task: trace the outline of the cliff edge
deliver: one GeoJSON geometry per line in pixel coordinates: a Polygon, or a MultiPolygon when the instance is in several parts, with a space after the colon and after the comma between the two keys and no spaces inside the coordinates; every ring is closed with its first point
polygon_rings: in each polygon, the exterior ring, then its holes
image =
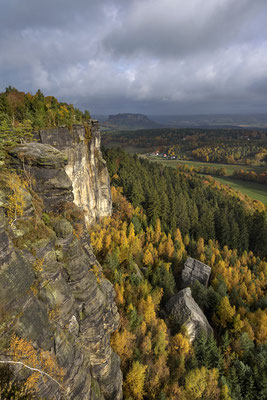
{"type": "Polygon", "coordinates": [[[51,145],[65,154],[68,162],[65,166],[65,170],[71,181],[73,186],[74,202],[77,206],[83,209],[86,223],[89,225],[93,222],[102,217],[111,215],[112,211],[112,203],[110,189],[110,182],[105,160],[103,159],[100,147],[100,135],[98,122],[94,120],[89,120],[86,126],[74,125],[71,130],[65,127],[39,131],[35,136],[39,142],[51,145]]]}
{"type": "MultiPolygon", "coordinates": [[[[3,362],[18,361],[46,372],[47,375],[37,373],[35,387],[38,398],[53,399],[114,399],[118,400],[122,398],[122,377],[119,358],[110,347],[110,333],[119,327],[119,317],[114,299],[115,293],[112,284],[103,277],[101,268],[92,251],[81,207],[86,198],[86,219],[87,223],[98,217],[111,212],[111,203],[107,176],[99,148],[99,138],[92,122],[91,140],[86,138],[85,128],[75,127],[71,133],[64,128],[51,131],[40,131],[40,137],[43,142],[51,142],[64,152],[58,150],[48,144],[36,143],[21,144],[11,149],[9,163],[19,174],[5,170],[1,173],[0,206],[0,343],[3,362]],[[30,348],[34,356],[34,362],[25,349],[23,359],[13,352],[21,344],[26,348],[30,348]],[[59,378],[57,368],[61,373],[59,378]]],[[[19,364],[12,366],[12,373],[19,383],[25,384],[32,375],[29,369],[19,364]]]]}

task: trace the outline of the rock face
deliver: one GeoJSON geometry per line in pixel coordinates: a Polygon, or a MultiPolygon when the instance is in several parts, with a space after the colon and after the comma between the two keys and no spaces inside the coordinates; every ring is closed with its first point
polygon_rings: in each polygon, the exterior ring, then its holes
{"type": "Polygon", "coordinates": [[[185,288],[172,297],[167,304],[166,307],[171,323],[175,327],[180,327],[184,324],[186,326],[191,342],[204,331],[207,334],[212,334],[213,331],[206,318],[204,314],[192,297],[190,288],[185,288]]]}
{"type": "Polygon", "coordinates": [[[18,145],[10,150],[9,152],[12,157],[11,164],[19,169],[23,169],[28,175],[34,178],[35,184],[35,191],[40,194],[44,202],[45,211],[51,211],[58,210],[62,203],[73,202],[72,182],[64,171],[64,167],[67,163],[67,157],[61,152],[49,145],[45,145],[38,143],[28,143],[24,144],[18,145]]]}
{"type": "Polygon", "coordinates": [[[211,268],[207,265],[197,260],[190,257],[188,257],[184,265],[184,267],[181,274],[182,280],[182,287],[186,287],[189,286],[197,280],[206,287],[207,287],[209,279],[211,272],[211,268]]]}
{"type": "Polygon", "coordinates": [[[48,144],[64,152],[68,161],[65,166],[65,170],[71,181],[73,187],[74,203],[83,209],[85,214],[85,220],[88,226],[99,218],[111,215],[112,209],[112,202],[111,198],[109,177],[105,162],[102,156],[100,148],[100,134],[97,121],[91,120],[86,127],[78,125],[74,125],[72,130],[63,127],[49,130],[42,130],[36,134],[37,140],[44,144],[48,144]]]}
{"type": "MultiPolygon", "coordinates": [[[[29,168],[36,181],[32,180],[32,190],[21,186],[18,198],[21,203],[22,213],[10,223],[8,212],[12,187],[8,174],[1,185],[0,194],[0,337],[1,353],[9,354],[10,338],[14,333],[19,337],[32,342],[37,352],[41,349],[56,357],[57,364],[64,369],[63,390],[49,378],[45,384],[40,378],[38,384],[38,398],[53,399],[89,400],[113,399],[120,400],[122,396],[122,377],[119,358],[110,348],[110,333],[119,327],[119,317],[114,300],[115,294],[112,284],[102,276],[101,267],[93,254],[82,214],[77,206],[72,203],[72,189],[70,180],[64,170],[65,155],[48,145],[34,143],[18,146],[10,151],[12,165],[27,172],[29,168]],[[35,192],[43,199],[45,209],[41,210],[41,202],[35,192]]],[[[26,378],[28,372],[23,369],[13,372],[20,378],[26,378]]]]}

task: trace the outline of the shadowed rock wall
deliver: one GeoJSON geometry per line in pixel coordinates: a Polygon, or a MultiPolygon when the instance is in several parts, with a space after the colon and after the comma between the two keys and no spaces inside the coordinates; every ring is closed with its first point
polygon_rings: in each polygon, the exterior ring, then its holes
{"type": "MultiPolygon", "coordinates": [[[[63,383],[64,391],[50,379],[44,384],[40,378],[38,390],[38,398],[52,399],[91,400],[111,399],[120,400],[122,396],[122,377],[119,358],[110,348],[110,333],[119,327],[119,317],[114,299],[115,293],[112,284],[102,276],[101,268],[93,253],[82,214],[72,202],[73,197],[71,182],[64,170],[66,156],[49,145],[38,143],[31,143],[18,146],[10,151],[10,164],[22,172],[22,178],[25,171],[31,173],[33,189],[19,188],[22,212],[10,223],[8,212],[12,187],[9,175],[3,180],[0,190],[0,339],[1,353],[9,354],[10,336],[14,333],[19,337],[32,342],[36,350],[46,350],[56,357],[58,365],[64,369],[65,376],[63,383]],[[43,207],[36,194],[44,201],[43,207]]],[[[27,378],[27,371],[23,369],[13,371],[21,379],[27,378]]]]}

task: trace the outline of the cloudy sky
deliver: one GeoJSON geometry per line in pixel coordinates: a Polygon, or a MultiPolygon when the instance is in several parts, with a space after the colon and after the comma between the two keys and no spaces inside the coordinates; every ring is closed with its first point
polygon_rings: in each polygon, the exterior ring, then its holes
{"type": "Polygon", "coordinates": [[[39,88],[47,95],[52,95],[83,108],[87,108],[94,114],[107,114],[121,112],[139,112],[149,114],[179,114],[267,112],[267,0],[0,0],[0,91],[10,85],[24,91],[34,92],[39,88]]]}

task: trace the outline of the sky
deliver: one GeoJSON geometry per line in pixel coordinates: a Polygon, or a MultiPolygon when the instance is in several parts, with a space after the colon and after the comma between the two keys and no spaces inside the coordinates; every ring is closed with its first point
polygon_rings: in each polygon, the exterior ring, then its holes
{"type": "Polygon", "coordinates": [[[45,95],[52,95],[83,109],[87,108],[93,114],[112,114],[122,112],[169,115],[228,113],[267,113],[267,0],[261,0],[44,0],[0,0],[0,92],[10,85],[22,91],[34,93],[40,88],[45,95]]]}

